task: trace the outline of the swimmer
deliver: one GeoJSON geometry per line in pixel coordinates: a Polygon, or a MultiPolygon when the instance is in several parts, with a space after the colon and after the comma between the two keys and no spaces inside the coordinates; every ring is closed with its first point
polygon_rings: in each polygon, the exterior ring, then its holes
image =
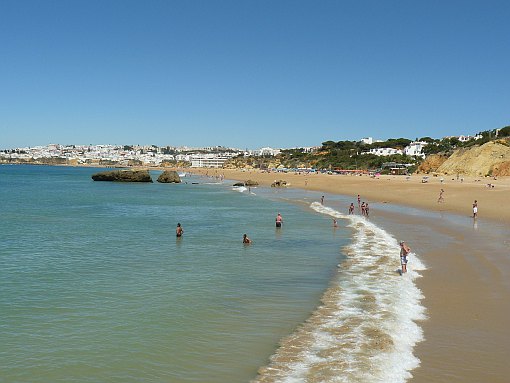
{"type": "Polygon", "coordinates": [[[276,227],[279,228],[282,226],[283,220],[283,219],[280,213],[278,213],[276,218],[275,221],[276,227]]]}
{"type": "Polygon", "coordinates": [[[180,223],[177,224],[176,233],[176,237],[181,237],[183,233],[184,233],[183,228],[182,228],[180,223]]]}
{"type": "Polygon", "coordinates": [[[252,242],[247,236],[247,234],[244,234],[243,237],[243,243],[246,244],[250,244],[252,242]]]}

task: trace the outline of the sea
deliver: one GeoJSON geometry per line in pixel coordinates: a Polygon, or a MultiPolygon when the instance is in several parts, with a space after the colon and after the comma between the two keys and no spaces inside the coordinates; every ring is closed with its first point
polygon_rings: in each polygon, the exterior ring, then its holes
{"type": "MultiPolygon", "coordinates": [[[[94,182],[90,175],[106,169],[3,164],[0,168],[1,217],[0,222],[0,377],[1,383],[108,382],[196,382],[213,383],[264,382],[407,382],[420,362],[413,352],[416,344],[424,339],[420,323],[426,317],[422,293],[415,283],[426,266],[414,252],[408,273],[401,275],[397,236],[359,213],[347,215],[347,206],[356,200],[348,196],[328,196],[322,205],[319,193],[289,188],[234,187],[231,180],[186,174],[180,184],[94,182]],[[275,228],[276,213],[283,214],[283,228],[275,228]],[[185,229],[182,238],[174,236],[177,222],[185,229]],[[253,241],[248,245],[242,243],[243,233],[253,241]]],[[[150,171],[155,182],[160,172],[150,171]]]]}

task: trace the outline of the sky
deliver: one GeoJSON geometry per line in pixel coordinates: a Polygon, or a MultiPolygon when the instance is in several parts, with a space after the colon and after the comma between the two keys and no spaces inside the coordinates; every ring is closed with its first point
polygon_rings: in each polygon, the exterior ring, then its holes
{"type": "Polygon", "coordinates": [[[0,5],[0,149],[51,144],[104,144],[178,146],[222,146],[253,149],[267,146],[278,148],[317,146],[326,141],[355,140],[370,136],[376,139],[434,137],[473,134],[510,125],[510,33],[508,29],[510,1],[390,0],[280,0],[99,0],[1,0],[0,5]]]}

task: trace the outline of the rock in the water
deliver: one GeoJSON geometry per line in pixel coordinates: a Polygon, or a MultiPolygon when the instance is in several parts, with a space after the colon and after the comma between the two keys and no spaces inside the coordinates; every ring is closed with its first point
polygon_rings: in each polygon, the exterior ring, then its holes
{"type": "Polygon", "coordinates": [[[233,186],[236,187],[240,187],[245,186],[244,182],[236,182],[238,183],[234,183],[233,186]]]}
{"type": "Polygon", "coordinates": [[[104,181],[127,182],[153,182],[151,178],[148,170],[117,170],[115,171],[108,171],[97,173],[91,176],[94,181],[104,181]]]}
{"type": "Polygon", "coordinates": [[[259,185],[257,181],[249,180],[248,179],[245,183],[245,186],[257,186],[259,185]]]}
{"type": "Polygon", "coordinates": [[[157,182],[162,183],[180,183],[181,181],[180,177],[176,171],[166,170],[158,177],[157,182]]]}
{"type": "Polygon", "coordinates": [[[284,180],[275,180],[271,185],[271,187],[284,187],[288,186],[287,182],[284,180]]]}

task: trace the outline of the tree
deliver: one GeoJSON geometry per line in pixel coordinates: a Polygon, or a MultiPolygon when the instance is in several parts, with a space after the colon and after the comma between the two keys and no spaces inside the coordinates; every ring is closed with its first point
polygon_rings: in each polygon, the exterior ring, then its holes
{"type": "Polygon", "coordinates": [[[505,126],[504,128],[500,129],[498,133],[498,137],[505,137],[510,136],[510,126],[505,126]]]}

